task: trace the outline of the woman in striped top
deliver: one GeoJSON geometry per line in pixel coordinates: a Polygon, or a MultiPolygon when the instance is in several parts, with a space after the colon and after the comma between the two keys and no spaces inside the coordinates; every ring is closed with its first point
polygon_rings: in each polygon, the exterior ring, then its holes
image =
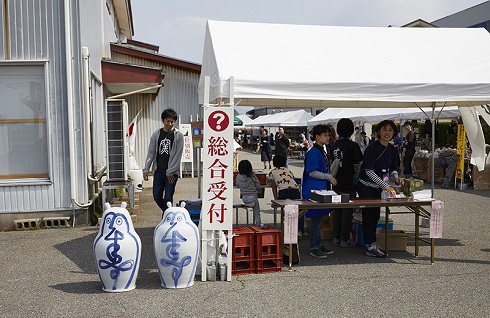
{"type": "MultiPolygon", "coordinates": [[[[397,170],[398,166],[398,153],[395,147],[388,142],[399,132],[394,122],[390,120],[384,120],[377,125],[376,132],[378,139],[367,147],[364,154],[364,160],[361,167],[357,189],[360,198],[371,198],[380,199],[382,191],[386,191],[392,196],[396,195],[394,188],[388,184],[389,180],[398,184],[403,184],[403,180],[399,178],[397,170]]],[[[385,251],[381,250],[376,243],[376,229],[380,216],[380,207],[375,208],[366,208],[362,209],[362,225],[365,243],[367,250],[365,255],[376,257],[386,257],[385,251]]]]}

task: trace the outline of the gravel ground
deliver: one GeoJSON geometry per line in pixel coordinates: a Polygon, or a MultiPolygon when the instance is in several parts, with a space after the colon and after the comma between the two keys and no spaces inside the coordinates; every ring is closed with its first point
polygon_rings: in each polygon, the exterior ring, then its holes
{"type": "MultiPolygon", "coordinates": [[[[301,262],[290,271],[284,267],[282,272],[233,276],[231,282],[203,282],[196,280],[195,285],[187,289],[171,290],[161,288],[152,244],[154,227],[159,223],[161,215],[145,182],[145,189],[139,193],[140,209],[135,227],[142,240],[142,255],[136,290],[123,293],[103,293],[96,270],[92,247],[98,227],[86,226],[71,228],[28,231],[0,232],[0,317],[132,317],[164,317],[177,316],[200,317],[279,317],[299,315],[305,317],[417,317],[490,317],[490,274],[490,243],[489,220],[490,190],[471,190],[435,189],[435,197],[445,201],[443,238],[436,240],[435,265],[430,265],[430,248],[423,243],[418,257],[414,257],[414,241],[409,237],[406,252],[391,252],[387,259],[367,258],[360,247],[346,249],[332,246],[330,241],[324,242],[336,252],[326,259],[316,259],[308,255],[308,237],[303,237],[299,242],[301,262]]],[[[197,197],[197,178],[182,178],[178,182],[175,201],[197,197]]],[[[393,215],[394,227],[410,234],[414,233],[413,214],[393,215]]],[[[271,191],[267,190],[261,202],[263,223],[272,223],[271,191]]],[[[250,159],[257,170],[261,168],[260,155],[247,151],[240,151],[239,159],[250,159]]],[[[298,178],[302,172],[302,160],[290,160],[290,168],[298,178]]],[[[428,237],[428,229],[424,228],[421,233],[428,237]]],[[[237,189],[234,202],[240,202],[237,189]]]]}

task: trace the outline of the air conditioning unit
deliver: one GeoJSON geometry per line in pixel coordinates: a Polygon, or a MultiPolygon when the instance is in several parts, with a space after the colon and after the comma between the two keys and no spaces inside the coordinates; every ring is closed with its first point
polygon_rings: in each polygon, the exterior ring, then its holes
{"type": "Polygon", "coordinates": [[[128,107],[126,101],[124,100],[106,100],[106,116],[107,120],[106,127],[107,153],[107,181],[112,182],[125,181],[127,180],[129,171],[128,166],[129,150],[127,144],[127,135],[126,137],[128,118],[128,107]]]}

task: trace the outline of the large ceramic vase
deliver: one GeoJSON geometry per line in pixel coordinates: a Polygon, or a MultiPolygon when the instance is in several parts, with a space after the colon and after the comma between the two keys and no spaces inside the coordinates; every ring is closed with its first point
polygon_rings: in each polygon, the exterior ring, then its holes
{"type": "Polygon", "coordinates": [[[102,289],[107,292],[120,292],[132,290],[136,287],[136,281],[139,269],[141,254],[141,241],[133,226],[129,212],[125,208],[127,203],[123,202],[120,207],[111,207],[109,203],[105,203],[99,231],[94,242],[94,253],[98,272],[102,285],[102,289]]]}
{"type": "Polygon", "coordinates": [[[199,234],[197,226],[192,221],[189,213],[185,208],[185,203],[182,203],[180,207],[172,207],[169,201],[161,222],[155,229],[154,234],[154,246],[156,259],[161,280],[161,285],[165,288],[185,288],[194,285],[194,279],[199,253],[199,234]]]}

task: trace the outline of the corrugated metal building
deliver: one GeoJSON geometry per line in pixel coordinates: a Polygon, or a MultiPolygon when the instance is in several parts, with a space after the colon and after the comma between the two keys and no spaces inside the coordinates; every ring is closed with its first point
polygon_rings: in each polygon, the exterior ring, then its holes
{"type": "MultiPolygon", "coordinates": [[[[138,128],[137,159],[142,165],[151,132],[160,126],[160,112],[171,105],[181,114],[185,123],[190,114],[199,112],[197,101],[197,87],[200,65],[167,58],[150,51],[151,58],[117,51],[116,47],[126,47],[136,51],[145,44],[131,42],[133,27],[130,0],[53,0],[43,1],[21,0],[0,0],[0,149],[0,228],[10,227],[16,219],[66,216],[76,224],[89,222],[89,209],[100,203],[101,187],[107,164],[106,121],[105,100],[110,96],[161,83],[161,70],[165,71],[165,87],[123,97],[128,103],[130,121],[140,108],[144,108],[138,128]],[[112,90],[117,83],[104,84],[104,62],[116,61],[134,72],[133,80],[119,87],[120,91],[112,90]]],[[[122,74],[109,69],[109,74],[122,74]]]]}
{"type": "Polygon", "coordinates": [[[202,108],[198,103],[197,89],[201,67],[200,65],[158,54],[158,47],[132,40],[125,43],[111,44],[112,62],[134,65],[139,65],[159,69],[164,76],[164,85],[157,94],[132,94],[124,97],[128,103],[128,109],[129,119],[133,118],[142,110],[138,121],[135,148],[135,158],[139,165],[143,166],[147,151],[148,144],[151,134],[163,126],[160,118],[162,111],[166,108],[175,108],[181,119],[175,124],[186,124],[196,120],[198,115],[202,119],[202,108]]]}

